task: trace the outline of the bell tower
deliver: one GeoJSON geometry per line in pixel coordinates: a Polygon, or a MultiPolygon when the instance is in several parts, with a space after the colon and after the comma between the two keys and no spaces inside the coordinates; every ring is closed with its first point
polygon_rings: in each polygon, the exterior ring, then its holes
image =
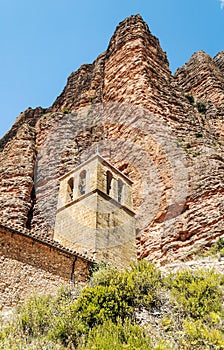
{"type": "Polygon", "coordinates": [[[136,237],[135,222],[132,199],[132,181],[120,171],[100,155],[97,154],[92,157],[71,171],[60,178],[60,183],[54,235],[54,239],[66,247],[73,249],[80,253],[87,252],[95,257],[96,261],[104,261],[113,263],[119,266],[124,266],[136,259],[136,250],[135,243],[136,237]]]}

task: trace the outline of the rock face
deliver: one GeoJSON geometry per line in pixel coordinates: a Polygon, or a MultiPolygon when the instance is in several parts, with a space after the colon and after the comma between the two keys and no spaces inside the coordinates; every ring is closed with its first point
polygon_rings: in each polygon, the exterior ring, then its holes
{"type": "Polygon", "coordinates": [[[5,223],[13,221],[22,227],[28,228],[31,235],[37,233],[46,237],[53,237],[58,191],[59,177],[96,152],[97,147],[102,155],[134,181],[133,192],[136,220],[139,258],[146,258],[150,261],[166,262],[184,258],[196,250],[211,244],[216,238],[224,233],[223,176],[224,165],[223,146],[224,131],[223,127],[224,109],[224,52],[220,52],[213,59],[201,51],[193,55],[189,61],[172,76],[166,55],[162,50],[157,39],[151,34],[147,25],[137,14],[128,18],[118,25],[106,51],[97,58],[93,64],[83,65],[78,71],[71,74],[62,93],[48,109],[29,109],[18,117],[12,129],[0,141],[0,204],[1,220],[5,223]]]}
{"type": "Polygon", "coordinates": [[[204,128],[204,132],[208,132],[210,137],[212,132],[218,142],[218,140],[223,140],[224,132],[223,126],[224,100],[224,53],[222,52],[216,55],[214,59],[202,51],[199,51],[192,56],[188,63],[187,63],[182,67],[178,69],[175,75],[175,78],[185,93],[195,98],[196,104],[199,108],[199,109],[205,116],[200,118],[204,128]]]}

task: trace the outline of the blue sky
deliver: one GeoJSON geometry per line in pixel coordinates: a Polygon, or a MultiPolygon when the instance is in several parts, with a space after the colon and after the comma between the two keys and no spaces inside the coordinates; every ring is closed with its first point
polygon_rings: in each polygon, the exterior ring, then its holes
{"type": "Polygon", "coordinates": [[[33,108],[38,106],[49,107],[65,86],[68,75],[84,63],[91,63],[100,53],[106,49],[109,41],[118,23],[130,15],[139,13],[148,24],[151,31],[158,38],[163,49],[167,53],[171,68],[173,72],[187,61],[193,53],[201,49],[205,51],[212,56],[224,49],[224,0],[153,0],[115,0],[111,1],[95,0],[0,0],[0,138],[9,129],[20,112],[29,107],[33,108]]]}

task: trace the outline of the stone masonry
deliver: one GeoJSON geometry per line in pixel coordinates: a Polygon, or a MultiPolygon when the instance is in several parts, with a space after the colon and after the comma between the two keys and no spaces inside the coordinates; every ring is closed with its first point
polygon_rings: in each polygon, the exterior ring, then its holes
{"type": "Polygon", "coordinates": [[[132,192],[131,187],[132,181],[115,168],[98,154],[96,154],[70,172],[64,175],[60,180],[60,184],[54,236],[55,240],[60,242],[63,246],[86,252],[88,256],[93,255],[95,260],[100,262],[101,260],[121,266],[129,265],[132,260],[136,260],[136,240],[135,223],[132,200],[132,192]]]}
{"type": "Polygon", "coordinates": [[[60,286],[68,285],[80,282],[85,282],[89,274],[89,268],[93,262],[86,257],[77,254],[64,248],[54,242],[44,242],[38,237],[31,237],[27,231],[21,232],[14,228],[10,228],[0,225],[0,310],[4,307],[12,307],[25,300],[33,294],[37,295],[44,294],[54,293],[58,290],[60,286]]]}

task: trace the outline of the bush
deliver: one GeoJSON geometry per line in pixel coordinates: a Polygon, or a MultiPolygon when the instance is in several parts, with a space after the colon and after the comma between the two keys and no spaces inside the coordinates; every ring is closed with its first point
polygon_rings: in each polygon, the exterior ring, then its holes
{"type": "Polygon", "coordinates": [[[80,350],[89,350],[93,349],[102,350],[120,350],[124,349],[137,350],[148,350],[153,349],[150,337],[146,330],[138,325],[132,324],[127,320],[123,323],[119,320],[115,325],[110,319],[104,323],[92,329],[89,334],[87,338],[86,343],[78,348],[80,350]]]}
{"type": "Polygon", "coordinates": [[[66,108],[64,108],[62,112],[64,113],[62,114],[68,114],[72,112],[70,111],[66,108]]]}
{"type": "Polygon", "coordinates": [[[218,252],[218,256],[223,257],[224,255],[224,237],[219,237],[213,246],[203,254],[206,256],[209,256],[216,255],[218,252]]]}
{"type": "Polygon", "coordinates": [[[194,157],[196,157],[200,155],[202,154],[199,152],[195,152],[191,155],[194,157]]]}
{"type": "Polygon", "coordinates": [[[139,262],[131,264],[130,268],[123,271],[120,271],[115,268],[107,267],[100,270],[93,275],[92,284],[94,286],[98,285],[101,286],[114,286],[119,293],[122,300],[126,302],[130,307],[139,309],[144,308],[149,309],[160,304],[160,291],[162,286],[162,282],[161,275],[160,271],[156,269],[154,265],[150,264],[143,260],[139,262]]]}
{"type": "Polygon", "coordinates": [[[185,320],[184,322],[183,329],[184,337],[181,341],[182,348],[191,350],[192,349],[224,349],[224,336],[223,332],[214,328],[210,328],[200,320],[185,320]]]}
{"type": "Polygon", "coordinates": [[[88,327],[93,327],[96,325],[101,324],[106,320],[111,319],[114,323],[119,316],[123,320],[128,317],[131,317],[133,310],[128,304],[126,300],[122,297],[122,293],[118,289],[116,286],[110,286],[96,286],[92,288],[88,287],[84,289],[77,302],[76,309],[77,315],[84,324],[88,327]]]}
{"type": "Polygon", "coordinates": [[[193,105],[194,103],[194,97],[190,94],[186,94],[185,96],[190,103],[191,104],[193,105]]]}
{"type": "MultiPolygon", "coordinates": [[[[17,317],[0,328],[0,349],[9,350],[20,349],[29,350],[33,349],[54,350],[74,349],[85,350],[151,349],[157,350],[180,349],[224,349],[223,316],[222,302],[223,296],[222,285],[224,281],[224,277],[212,271],[197,270],[197,271],[188,270],[170,274],[166,277],[162,278],[159,271],[152,265],[142,261],[122,271],[115,268],[104,266],[97,271],[93,273],[90,286],[84,288],[77,299],[71,289],[63,289],[54,297],[46,296],[34,297],[20,308],[17,317]],[[146,322],[148,329],[135,323],[137,320],[146,322]],[[140,313],[143,308],[145,313],[140,313]]],[[[218,249],[223,249],[223,238],[217,242],[218,249]]]]}
{"type": "Polygon", "coordinates": [[[219,252],[223,250],[224,248],[224,237],[219,237],[216,243],[216,251],[219,252]]]}
{"type": "Polygon", "coordinates": [[[203,136],[203,134],[198,132],[198,133],[195,134],[196,138],[202,138],[203,136]]]}
{"type": "Polygon", "coordinates": [[[198,108],[199,113],[205,114],[206,112],[206,106],[204,102],[198,101],[196,104],[197,110],[198,108]]]}
{"type": "Polygon", "coordinates": [[[159,295],[161,284],[161,277],[160,272],[156,271],[155,267],[143,261],[141,262],[132,264],[130,268],[123,271],[110,267],[104,267],[93,274],[92,281],[92,287],[88,287],[84,289],[77,302],[77,306],[76,310],[81,320],[90,327],[100,324],[109,319],[115,322],[118,317],[123,320],[127,318],[134,319],[134,310],[144,308],[148,309],[159,304],[159,295]]]}
{"type": "Polygon", "coordinates": [[[89,328],[84,325],[78,318],[76,314],[75,303],[70,304],[61,308],[61,312],[53,319],[48,331],[47,335],[48,339],[54,342],[58,342],[64,346],[68,346],[68,344],[72,344],[76,346],[78,345],[80,340],[84,335],[88,333],[89,328]]]}
{"type": "Polygon", "coordinates": [[[28,335],[31,336],[43,335],[47,332],[52,320],[53,314],[53,304],[51,296],[42,296],[40,297],[35,297],[31,298],[29,302],[21,307],[19,321],[21,325],[23,332],[28,335]]]}
{"type": "Polygon", "coordinates": [[[50,344],[54,344],[54,342],[59,340],[61,344],[67,345],[69,341],[73,342],[74,344],[78,343],[79,336],[83,333],[84,326],[78,322],[75,314],[73,298],[69,290],[61,289],[55,297],[47,296],[33,297],[19,309],[17,319],[14,325],[10,324],[8,328],[9,332],[5,327],[5,338],[8,334],[19,333],[24,336],[23,342],[28,344],[35,339],[46,339],[50,344]]]}
{"type": "Polygon", "coordinates": [[[195,271],[185,270],[187,271],[182,271],[175,274],[171,274],[168,278],[168,284],[171,289],[171,295],[173,298],[175,305],[180,308],[184,314],[189,316],[195,319],[206,319],[211,311],[222,315],[222,293],[221,284],[223,284],[223,278],[212,270],[208,271],[200,270],[195,271]]]}

